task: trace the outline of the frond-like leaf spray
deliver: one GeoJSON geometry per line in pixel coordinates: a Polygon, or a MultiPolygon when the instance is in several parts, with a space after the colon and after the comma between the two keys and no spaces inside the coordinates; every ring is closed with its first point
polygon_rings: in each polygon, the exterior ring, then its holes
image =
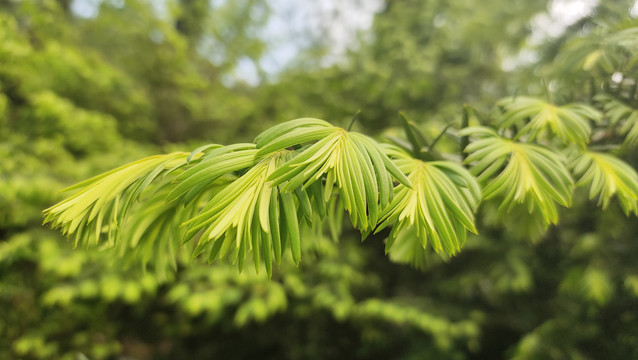
{"type": "Polygon", "coordinates": [[[487,200],[496,196],[503,196],[501,209],[505,211],[516,204],[525,204],[529,212],[540,211],[543,216],[546,226],[557,223],[558,215],[556,203],[567,207],[571,205],[573,189],[573,182],[566,168],[560,155],[540,145],[523,143],[500,137],[496,132],[491,129],[482,127],[472,127],[462,130],[464,134],[472,135],[480,139],[472,142],[465,150],[469,155],[465,162],[472,165],[471,173],[478,176],[479,181],[485,185],[483,189],[483,198],[487,200]]]}
{"type": "Polygon", "coordinates": [[[550,131],[566,143],[584,146],[588,143],[591,133],[590,120],[598,122],[602,115],[595,109],[584,104],[570,104],[562,106],[551,104],[539,99],[523,96],[519,97],[502,99],[499,103],[505,110],[498,125],[501,129],[516,125],[520,127],[515,136],[515,140],[528,135],[529,140],[536,139],[546,131],[550,131]]]}
{"type": "Polygon", "coordinates": [[[605,208],[607,207],[611,198],[616,195],[626,215],[632,212],[638,216],[638,174],[631,166],[619,159],[607,154],[592,151],[578,152],[575,151],[570,154],[570,167],[576,175],[581,177],[576,185],[590,185],[590,190],[589,195],[590,199],[598,198],[598,204],[605,208]]]}
{"type": "Polygon", "coordinates": [[[438,161],[426,162],[412,157],[398,148],[391,146],[387,146],[386,151],[394,160],[402,172],[407,175],[412,187],[400,184],[395,188],[393,202],[383,210],[377,232],[391,224],[394,224],[389,238],[386,244],[386,251],[389,251],[399,232],[412,225],[424,249],[428,242],[437,253],[444,252],[449,255],[457,253],[464,244],[466,237],[466,230],[476,233],[474,221],[474,215],[481,198],[481,190],[475,178],[465,169],[459,165],[446,161],[438,161]]]}

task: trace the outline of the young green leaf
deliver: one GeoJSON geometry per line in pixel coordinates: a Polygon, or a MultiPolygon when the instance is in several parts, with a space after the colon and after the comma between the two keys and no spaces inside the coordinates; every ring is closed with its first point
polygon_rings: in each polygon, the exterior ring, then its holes
{"type": "Polygon", "coordinates": [[[329,128],[333,127],[331,124],[323,120],[311,118],[302,118],[284,122],[274,126],[266,130],[256,137],[254,141],[258,148],[262,148],[266,144],[270,143],[275,139],[290,132],[295,129],[300,128],[315,128],[324,127],[329,128]]]}
{"type": "Polygon", "coordinates": [[[350,132],[336,128],[336,131],[304,149],[269,176],[274,185],[281,185],[284,192],[294,190],[301,186],[305,189],[323,177],[327,175],[324,198],[329,198],[334,182],[338,186],[343,206],[349,212],[353,225],[362,230],[371,229],[376,223],[379,206],[384,207],[390,200],[392,189],[392,176],[406,186],[410,186],[409,182],[403,173],[391,162],[374,141],[361,134],[350,132]]]}
{"type": "MultiPolygon", "coordinates": [[[[183,223],[188,227],[184,241],[192,239],[201,232],[198,247],[206,248],[218,246],[219,239],[227,239],[231,233],[234,237],[226,247],[235,249],[234,256],[241,271],[247,253],[252,250],[254,263],[257,268],[263,258],[268,263],[272,254],[263,254],[264,249],[273,249],[275,261],[280,262],[283,249],[282,238],[289,239],[293,259],[297,264],[300,260],[299,225],[297,218],[297,203],[302,203],[301,207],[307,207],[306,211],[310,211],[310,200],[306,197],[299,200],[291,193],[281,193],[267,178],[291,156],[291,151],[281,151],[264,158],[242,175],[218,192],[200,211],[197,215],[183,223]],[[279,218],[280,203],[285,222],[279,218]],[[264,240],[273,242],[267,245],[261,244],[264,240]]],[[[220,250],[220,255],[224,254],[223,245],[220,250]]]]}
{"type": "Polygon", "coordinates": [[[607,95],[600,95],[596,97],[597,101],[602,104],[606,116],[612,125],[620,125],[620,133],[626,135],[625,143],[633,146],[638,145],[638,110],[627,105],[621,101],[607,95]]]}
{"type": "Polygon", "coordinates": [[[431,247],[438,253],[444,253],[450,255],[457,253],[461,248],[465,240],[465,230],[476,232],[474,221],[474,214],[481,198],[480,188],[474,177],[463,167],[453,163],[444,161],[425,162],[411,157],[400,149],[387,145],[386,150],[389,156],[394,157],[394,161],[407,176],[413,186],[409,188],[400,183],[394,190],[394,198],[391,204],[382,211],[376,232],[392,224],[393,228],[386,246],[386,252],[390,250],[395,239],[404,230],[408,230],[411,226],[421,242],[421,246],[425,248],[429,242],[431,247]]]}
{"type": "Polygon", "coordinates": [[[51,222],[52,226],[61,228],[63,233],[67,235],[76,235],[76,245],[80,243],[86,243],[92,239],[97,243],[102,232],[103,226],[107,226],[107,237],[110,243],[114,243],[118,232],[131,205],[137,201],[144,190],[162,173],[174,167],[185,163],[189,153],[180,152],[171,154],[148,157],[123,166],[70,187],[66,190],[79,190],[75,194],[44,211],[45,223],[51,222]]]}
{"type": "Polygon", "coordinates": [[[175,181],[177,184],[167,196],[166,201],[169,203],[179,199],[185,202],[190,202],[197,194],[222,176],[230,173],[250,167],[254,163],[257,150],[243,146],[235,152],[231,146],[216,149],[209,153],[198,163],[192,166],[176,177],[175,181]]]}
{"type": "Polygon", "coordinates": [[[498,196],[504,197],[500,208],[505,211],[516,204],[525,204],[530,212],[539,211],[542,215],[546,226],[557,222],[558,218],[556,203],[567,207],[571,205],[573,186],[573,182],[564,164],[561,156],[542,146],[533,144],[519,143],[499,136],[493,132],[480,127],[476,128],[472,127],[461,131],[480,138],[472,143],[464,150],[470,154],[466,159],[466,164],[472,164],[471,172],[478,177],[479,181],[485,185],[483,189],[483,199],[488,199],[498,196]]]}
{"type": "Polygon", "coordinates": [[[583,146],[588,143],[591,133],[590,121],[598,122],[601,118],[601,114],[596,110],[584,104],[572,104],[561,106],[554,105],[535,98],[520,96],[513,98],[509,97],[498,102],[505,110],[498,125],[501,129],[516,125],[520,127],[514,139],[528,136],[530,141],[541,136],[547,129],[567,143],[583,146]]]}
{"type": "Polygon", "coordinates": [[[598,204],[605,208],[607,207],[611,198],[615,195],[618,199],[622,208],[627,216],[631,211],[638,216],[638,173],[629,165],[616,157],[602,153],[590,151],[580,152],[575,151],[570,154],[570,161],[569,166],[576,175],[581,177],[576,185],[590,185],[590,191],[589,195],[590,199],[598,198],[598,204]]]}
{"type": "Polygon", "coordinates": [[[321,139],[339,130],[339,129],[322,120],[309,118],[303,118],[289,121],[279,124],[265,131],[255,139],[256,148],[259,149],[258,157],[264,156],[276,151],[283,150],[289,147],[321,139]]]}

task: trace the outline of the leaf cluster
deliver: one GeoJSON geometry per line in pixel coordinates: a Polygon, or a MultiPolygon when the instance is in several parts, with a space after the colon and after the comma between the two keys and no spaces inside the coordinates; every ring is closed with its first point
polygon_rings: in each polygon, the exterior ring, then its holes
{"type": "MultiPolygon", "coordinates": [[[[263,264],[268,274],[272,275],[272,262],[279,264],[287,250],[296,264],[300,263],[302,228],[315,228],[327,219],[333,232],[338,232],[342,208],[348,213],[353,226],[366,235],[396,224],[390,239],[405,227],[414,226],[424,249],[429,242],[435,251],[449,255],[457,253],[465,242],[466,230],[476,232],[473,215],[480,200],[480,190],[474,178],[462,167],[446,161],[426,162],[381,145],[363,134],[348,131],[317,119],[299,119],[277,125],[261,133],[253,143],[226,145],[209,144],[190,153],[181,152],[142,159],[75,185],[66,191],[77,191],[65,200],[45,210],[45,220],[75,239],[76,246],[106,240],[110,247],[119,247],[121,255],[133,252],[146,263],[156,262],[160,268],[176,264],[171,260],[180,246],[192,244],[192,256],[204,255],[211,262],[218,258],[227,258],[241,269],[250,253],[256,270],[263,264]]],[[[391,249],[392,239],[385,248],[391,249]]]]}

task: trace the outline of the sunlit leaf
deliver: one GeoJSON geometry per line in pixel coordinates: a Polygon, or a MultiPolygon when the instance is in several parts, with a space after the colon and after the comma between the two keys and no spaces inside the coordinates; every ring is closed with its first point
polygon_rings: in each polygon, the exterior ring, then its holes
{"type": "Polygon", "coordinates": [[[451,162],[441,161],[426,162],[412,157],[395,147],[387,146],[387,152],[412,184],[411,189],[400,183],[394,190],[394,198],[390,205],[383,209],[376,232],[388,226],[394,225],[386,246],[386,252],[392,247],[394,240],[399,232],[413,226],[420,241],[424,249],[429,244],[438,253],[443,252],[450,255],[457,253],[465,242],[466,230],[476,232],[474,221],[474,213],[481,199],[481,194],[479,186],[474,177],[464,168],[451,162]]]}
{"type": "Polygon", "coordinates": [[[503,198],[501,206],[502,211],[506,211],[516,204],[525,204],[530,214],[539,210],[544,219],[546,226],[559,220],[556,203],[567,207],[571,205],[573,188],[573,182],[566,168],[560,155],[540,145],[521,143],[501,137],[491,130],[480,128],[467,128],[462,132],[480,138],[472,143],[464,150],[470,154],[465,162],[472,165],[471,172],[478,177],[479,181],[484,184],[483,195],[485,200],[498,196],[503,198]]]}
{"type": "Polygon", "coordinates": [[[302,118],[281,123],[270,128],[263,132],[255,138],[254,142],[259,149],[268,144],[274,140],[296,129],[303,128],[318,129],[323,127],[328,128],[334,127],[329,123],[323,120],[310,118],[302,118]]]}
{"type": "MultiPolygon", "coordinates": [[[[392,177],[409,187],[408,180],[387,157],[373,140],[361,134],[334,127],[323,137],[310,146],[305,148],[269,176],[274,185],[281,185],[282,192],[292,191],[300,187],[307,188],[325,177],[324,199],[328,200],[332,193],[334,183],[338,186],[341,202],[350,215],[353,225],[362,230],[370,229],[376,224],[380,208],[388,204],[392,195],[392,177]]],[[[284,134],[279,138],[272,138],[272,143],[281,143],[280,138],[288,135],[284,134]]],[[[263,143],[263,148],[278,149],[271,147],[271,143],[263,143]]],[[[288,140],[286,146],[299,145],[288,140]]]]}
{"type": "Polygon", "coordinates": [[[545,131],[550,131],[567,143],[575,144],[583,146],[588,143],[591,133],[590,121],[599,121],[602,115],[595,109],[583,104],[570,104],[562,106],[551,104],[539,99],[520,96],[519,97],[502,99],[499,103],[505,110],[498,125],[502,129],[515,125],[519,127],[514,139],[527,137],[531,140],[540,137],[545,131]]]}
{"type": "Polygon", "coordinates": [[[317,119],[304,118],[289,121],[279,124],[265,131],[256,137],[255,142],[257,149],[259,149],[258,156],[264,156],[270,153],[285,149],[292,146],[314,141],[324,138],[340,130],[325,121],[317,119]]]}
{"type": "Polygon", "coordinates": [[[629,165],[616,157],[606,154],[597,152],[589,151],[582,152],[578,151],[573,151],[570,155],[570,167],[576,176],[581,176],[577,184],[590,186],[590,190],[589,195],[591,200],[598,197],[598,204],[605,208],[607,207],[611,198],[615,195],[618,199],[622,208],[626,214],[633,213],[638,215],[638,173],[629,165]]]}
{"type": "Polygon", "coordinates": [[[191,166],[175,178],[176,186],[171,190],[166,199],[167,203],[180,199],[184,202],[189,202],[204,190],[208,186],[223,175],[250,167],[254,164],[257,151],[254,144],[235,144],[216,148],[199,159],[199,161],[191,166]]]}
{"type": "MultiPolygon", "coordinates": [[[[262,160],[215,195],[201,210],[197,215],[184,223],[188,228],[186,236],[186,242],[202,231],[195,254],[207,249],[215,254],[209,258],[212,262],[217,255],[224,257],[233,249],[232,258],[241,270],[247,251],[260,252],[264,249],[271,248],[275,250],[274,258],[278,260],[282,251],[279,238],[288,239],[295,262],[299,262],[299,225],[296,218],[296,208],[292,194],[283,194],[278,191],[278,202],[281,206],[285,221],[279,220],[276,224],[271,222],[270,213],[272,208],[273,192],[273,183],[267,179],[290,155],[290,151],[281,151],[262,160]],[[271,246],[262,246],[261,241],[271,241],[272,226],[277,226],[277,238],[271,246]],[[254,239],[253,236],[259,236],[259,240],[254,239]]],[[[254,257],[256,269],[260,258],[267,259],[271,258],[269,254],[254,257]]]]}
{"type": "Polygon", "coordinates": [[[148,157],[123,166],[80,183],[67,189],[68,191],[75,190],[80,190],[65,200],[45,210],[45,222],[50,222],[52,226],[61,228],[63,233],[67,235],[75,235],[76,244],[85,243],[90,240],[97,242],[100,238],[102,232],[106,232],[109,242],[113,243],[131,205],[136,202],[147,187],[164,172],[186,162],[189,153],[179,153],[148,157]]]}

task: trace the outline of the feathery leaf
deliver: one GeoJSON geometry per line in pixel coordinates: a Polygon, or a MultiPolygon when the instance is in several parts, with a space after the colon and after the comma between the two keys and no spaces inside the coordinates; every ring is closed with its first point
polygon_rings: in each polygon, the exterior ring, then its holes
{"type": "Polygon", "coordinates": [[[502,129],[515,125],[520,126],[515,139],[527,136],[532,140],[542,135],[545,131],[549,130],[565,142],[582,146],[588,143],[591,133],[590,120],[598,122],[602,115],[595,109],[583,104],[572,104],[561,106],[554,105],[535,98],[519,96],[514,98],[509,97],[502,100],[498,104],[506,109],[498,126],[502,129]]]}
{"type": "Polygon", "coordinates": [[[504,197],[500,209],[505,211],[516,204],[526,204],[529,212],[540,211],[544,218],[545,226],[557,222],[558,218],[556,203],[567,207],[571,205],[573,188],[573,182],[560,155],[540,145],[520,143],[499,136],[488,129],[471,127],[462,130],[462,133],[479,137],[464,150],[470,154],[465,162],[472,165],[471,173],[478,176],[479,181],[484,184],[483,193],[484,199],[489,199],[499,195],[504,197]]]}
{"type": "Polygon", "coordinates": [[[602,205],[603,209],[607,207],[611,198],[616,195],[626,215],[632,212],[638,216],[638,173],[629,165],[616,157],[602,153],[590,151],[581,152],[573,151],[570,155],[570,161],[569,166],[576,175],[581,177],[576,185],[590,185],[590,190],[589,195],[590,199],[598,197],[598,205],[602,205]]]}
{"type": "Polygon", "coordinates": [[[394,160],[402,172],[406,174],[412,185],[411,189],[400,183],[394,190],[394,197],[392,203],[383,209],[376,232],[392,224],[393,228],[386,246],[386,252],[390,249],[399,232],[412,226],[421,242],[424,249],[429,241],[432,248],[438,253],[444,252],[449,255],[457,253],[465,242],[466,230],[476,233],[474,222],[474,214],[481,198],[480,188],[475,178],[462,166],[446,161],[425,162],[411,157],[400,149],[392,146],[386,146],[386,151],[394,160]]]}
{"type": "Polygon", "coordinates": [[[608,117],[611,124],[616,125],[621,124],[620,133],[626,135],[625,143],[633,146],[638,145],[638,109],[635,109],[616,99],[608,95],[600,95],[595,98],[597,102],[602,103],[606,117],[608,117]]]}
{"type": "Polygon", "coordinates": [[[93,240],[97,243],[106,225],[108,241],[113,243],[131,205],[138,200],[146,188],[163,173],[186,162],[189,153],[177,152],[172,154],[153,156],[136,161],[90,179],[66,189],[80,191],[44,211],[45,223],[51,222],[52,226],[60,228],[65,235],[75,235],[76,245],[93,240]]]}
{"type": "Polygon", "coordinates": [[[363,231],[375,226],[378,216],[379,208],[385,207],[390,200],[392,192],[392,176],[406,186],[410,186],[409,181],[387,157],[373,140],[359,133],[349,132],[339,128],[335,131],[300,152],[269,176],[274,185],[281,185],[284,192],[294,190],[302,186],[304,190],[327,175],[326,185],[324,189],[324,199],[330,199],[333,183],[337,184],[343,206],[349,212],[353,225],[363,231]]]}
{"type": "MultiPolygon", "coordinates": [[[[199,232],[203,230],[197,246],[203,249],[219,247],[222,258],[231,249],[235,250],[233,258],[241,270],[248,251],[259,252],[270,247],[275,250],[274,258],[279,261],[282,252],[280,239],[282,235],[289,239],[294,261],[299,262],[299,229],[296,217],[297,211],[293,195],[274,191],[273,183],[267,179],[290,155],[290,151],[281,151],[265,158],[216,194],[201,210],[197,215],[184,223],[188,228],[185,241],[193,239],[199,232]],[[278,203],[282,205],[285,222],[271,218],[273,203],[278,203]],[[261,240],[273,241],[272,246],[261,246],[261,240]],[[273,202],[273,195],[277,200],[273,202]]],[[[269,259],[271,254],[261,254],[261,258],[269,259]]],[[[259,254],[253,257],[258,264],[259,254]]],[[[216,254],[209,259],[214,260],[216,254]]]]}

